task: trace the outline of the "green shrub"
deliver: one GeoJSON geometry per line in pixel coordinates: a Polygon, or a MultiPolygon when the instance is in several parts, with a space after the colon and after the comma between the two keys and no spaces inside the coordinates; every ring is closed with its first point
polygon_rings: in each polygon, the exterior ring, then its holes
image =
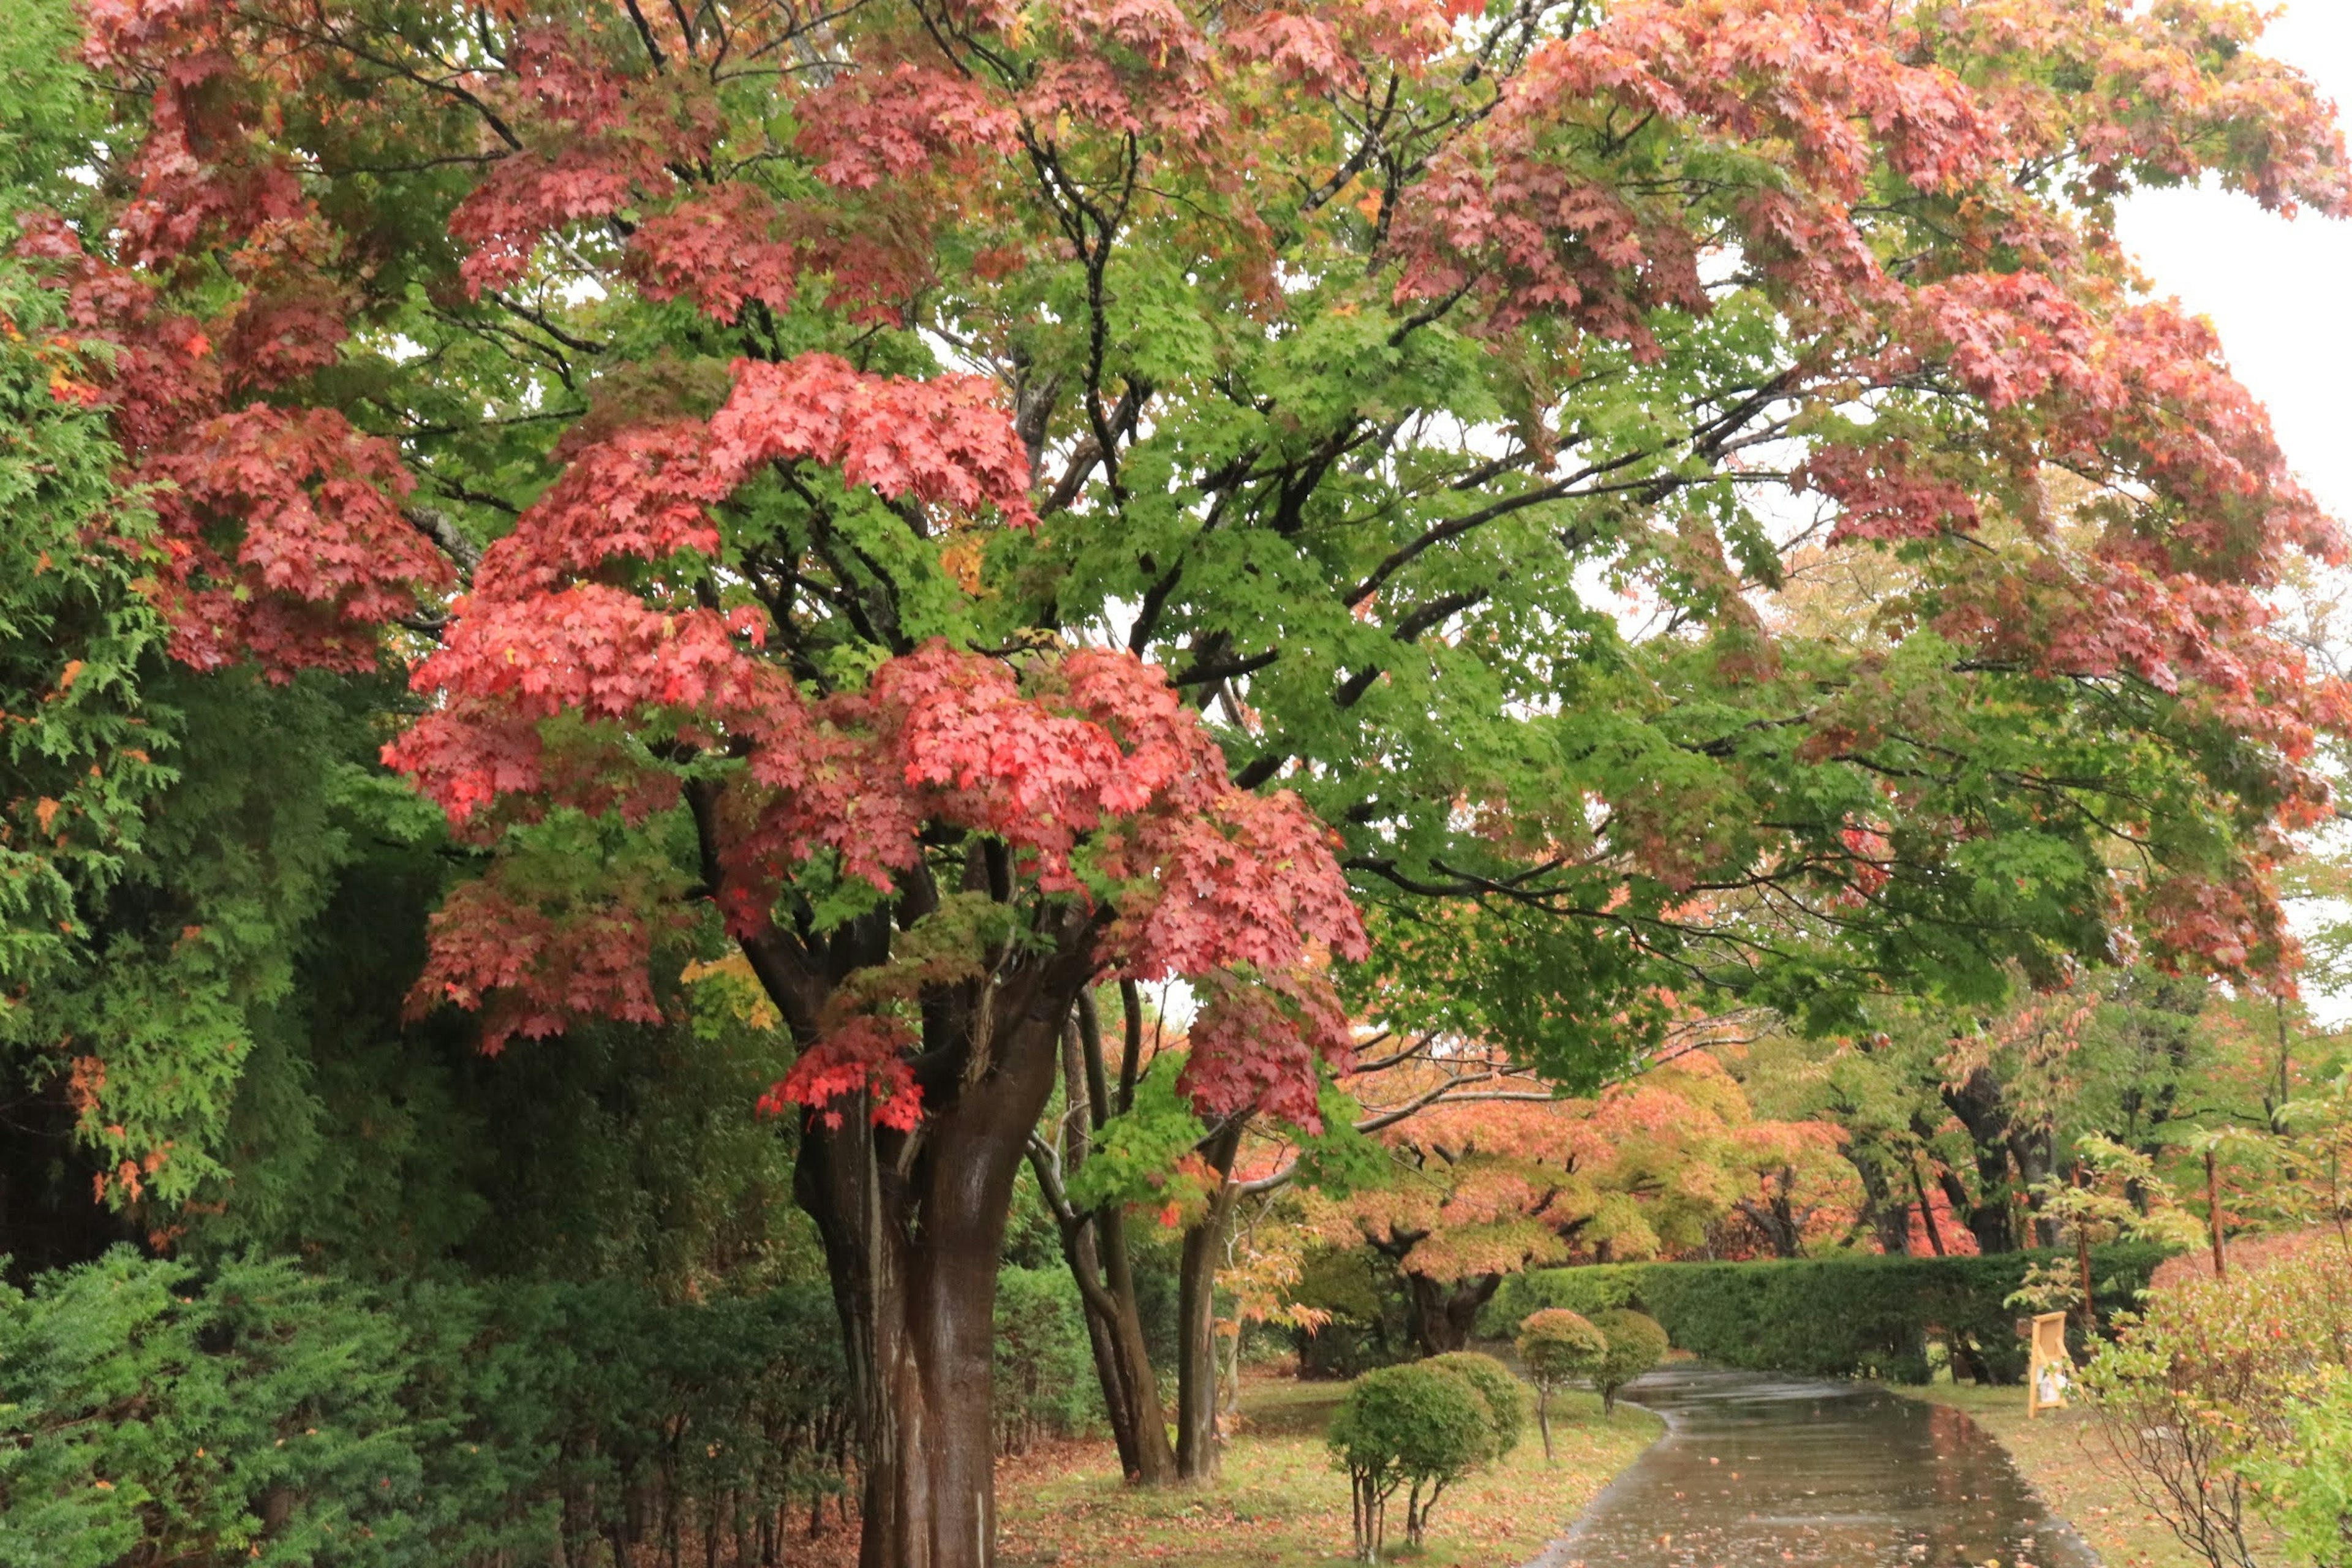
{"type": "Polygon", "coordinates": [[[1303,1261],[1301,1278],[1287,1294],[1291,1302],[1330,1314],[1316,1330],[1297,1330],[1296,1342],[1301,1373],[1308,1377],[1350,1379],[1374,1368],[1415,1360],[1420,1352],[1412,1334],[1410,1311],[1394,1266],[1367,1247],[1310,1248],[1303,1261]]]}
{"type": "Polygon", "coordinates": [[[1327,1445],[1335,1461],[1350,1478],[1355,1554],[1360,1562],[1377,1563],[1385,1540],[1386,1503],[1400,1489],[1408,1489],[1407,1540],[1416,1547],[1423,1541],[1430,1510],[1445,1488],[1486,1459],[1494,1446],[1494,1417],[1467,1375],[1424,1363],[1376,1369],[1352,1383],[1327,1430],[1327,1445]]]}
{"type": "Polygon", "coordinates": [[[1101,1415],[1099,1386],[1076,1282],[1066,1267],[1034,1269],[1009,1267],[999,1271],[993,1348],[995,1416],[1000,1453],[1026,1452],[1041,1436],[1071,1436],[1092,1428],[1101,1415]]]}
{"type": "Polygon", "coordinates": [[[2101,1346],[2080,1378],[2098,1430],[2137,1500],[2193,1552],[2219,1568],[2252,1563],[2244,1528],[2249,1507],[2271,1515],[2311,1560],[2326,1568],[2352,1559],[2352,1263],[2333,1245],[2260,1268],[2203,1278],[2153,1293],[2144,1314],[2124,1321],[2115,1342],[2101,1346]]]}
{"type": "Polygon", "coordinates": [[[1669,1347],[1668,1334],[1653,1318],[1627,1309],[1614,1309],[1599,1315],[1592,1322],[1606,1340],[1607,1349],[1592,1375],[1596,1390],[1602,1396],[1604,1415],[1612,1415],[1617,1393],[1622,1386],[1661,1363],[1669,1347]]]}
{"type": "Polygon", "coordinates": [[[227,1559],[264,1545],[264,1561],[339,1563],[413,1561],[423,1467],[395,1395],[412,1370],[394,1325],[351,1307],[283,1263],[231,1265],[200,1298],[184,1266],[148,1263],[123,1250],[89,1268],[49,1278],[31,1298],[11,1293],[0,1331],[0,1562],[16,1568],[100,1568],[137,1554],[162,1561],[227,1559]]]}
{"type": "Polygon", "coordinates": [[[2304,1396],[2289,1401],[2284,1412],[2284,1444],[2259,1451],[2242,1466],[2250,1485],[2257,1489],[2260,1509],[2286,1538],[2291,1552],[2324,1568],[2337,1568],[2352,1560],[2352,1372],[2336,1365],[2316,1373],[2304,1396]]]}
{"type": "Polygon", "coordinates": [[[1499,1458],[1516,1448],[1523,1434],[1527,1407],[1525,1386],[1501,1362],[1489,1355],[1473,1352],[1453,1352],[1431,1358],[1427,1364],[1466,1379],[1480,1394],[1487,1408],[1492,1446],[1489,1458],[1499,1458]]]}
{"type": "MultiPolygon", "coordinates": [[[[2017,1312],[2004,1304],[2033,1263],[2057,1253],[2012,1253],[1965,1258],[1849,1257],[1766,1262],[1601,1265],[1535,1271],[1506,1281],[1482,1323],[1486,1332],[1499,1338],[1533,1310],[1559,1307],[1592,1318],[1612,1308],[1633,1307],[1658,1320],[1676,1345],[1714,1364],[1830,1377],[1874,1376],[1895,1382],[1925,1383],[1929,1375],[1927,1349],[1931,1337],[1947,1341],[1957,1366],[1982,1382],[2016,1383],[2023,1376],[2028,1351],[2013,1331],[2017,1312]]],[[[2116,1244],[2093,1248],[2095,1301],[2104,1315],[2132,1308],[2168,1250],[2147,1244],[2116,1244]]]]}
{"type": "Polygon", "coordinates": [[[438,1568],[585,1559],[600,1542],[617,1560],[687,1526],[755,1557],[781,1543],[787,1508],[837,1489],[847,1434],[844,1378],[830,1300],[821,1288],[692,1305],[667,1305],[625,1285],[421,1286],[382,1291],[305,1274],[285,1260],[224,1262],[208,1272],[120,1250],[93,1264],[42,1277],[29,1292],[0,1289],[0,1568],[100,1568],[165,1561],[194,1568],[251,1563],[323,1568],[438,1568]]]}
{"type": "Polygon", "coordinates": [[[1566,1309],[1551,1308],[1535,1311],[1523,1321],[1514,1346],[1528,1376],[1538,1389],[1537,1413],[1547,1464],[1554,1458],[1548,1419],[1549,1394],[1572,1381],[1592,1376],[1604,1363],[1609,1347],[1605,1335],[1584,1316],[1566,1309]]]}

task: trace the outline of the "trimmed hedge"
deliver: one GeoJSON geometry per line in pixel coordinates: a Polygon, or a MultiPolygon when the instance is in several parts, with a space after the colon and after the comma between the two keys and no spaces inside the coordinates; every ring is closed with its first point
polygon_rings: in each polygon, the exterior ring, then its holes
{"type": "MultiPolygon", "coordinates": [[[[1531,1311],[1557,1306],[1591,1317],[1612,1309],[1636,1308],[1659,1321],[1675,1345],[1717,1364],[1831,1377],[1868,1376],[1911,1384],[1927,1382],[1929,1339],[1944,1339],[1958,1364],[1998,1383],[2016,1383],[2024,1374],[2028,1349],[2013,1331],[2020,1311],[2002,1305],[2032,1265],[2062,1254],[2025,1252],[1960,1258],[1853,1257],[1765,1262],[1599,1265],[1540,1270],[1507,1280],[1481,1320],[1484,1331],[1503,1338],[1531,1311]]],[[[2132,1307],[2168,1249],[2146,1244],[2119,1244],[2093,1248],[2095,1305],[2103,1315],[2132,1307]]]]}

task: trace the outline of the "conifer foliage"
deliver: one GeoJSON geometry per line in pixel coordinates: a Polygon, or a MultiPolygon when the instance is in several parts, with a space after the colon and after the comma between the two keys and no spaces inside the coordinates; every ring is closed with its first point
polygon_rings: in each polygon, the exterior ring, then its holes
{"type": "Polygon", "coordinates": [[[2344,148],[2307,82],[2256,51],[2257,18],[2234,3],[1811,0],[889,0],[852,7],[586,0],[87,0],[83,54],[120,106],[76,212],[27,217],[18,249],[57,292],[58,399],[106,413],[124,481],[153,496],[152,539],[116,540],[189,668],[407,674],[413,693],[385,756],[436,801],[487,868],[442,906],[415,1004],[478,1009],[492,1049],[593,1016],[653,1019],[678,959],[740,948],[800,1050],[770,1101],[803,1117],[799,1191],[824,1235],[860,1391],[868,1563],[976,1563],[990,1555],[988,1299],[1013,1180],[1076,995],[1101,977],[1190,977],[1202,999],[1185,1087],[1202,1111],[1315,1121],[1318,1075],[1349,1038],[1326,960],[1360,961],[1396,1028],[1459,1028],[1580,1083],[1664,1016],[1663,987],[1733,990],[1815,1026],[1855,1021],[1861,997],[1891,985],[1973,1002],[2128,939],[2165,965],[2275,977],[2292,955],[2268,877],[2287,833],[2329,808],[2314,747],[2347,725],[2345,695],[2269,628],[2266,595],[2339,544],[2201,324],[2137,294],[2110,226],[2119,193],[2210,174],[2273,209],[2347,210],[2344,148]],[[1868,559],[1881,591],[1833,630],[1767,612],[1807,560],[1868,559]]]}

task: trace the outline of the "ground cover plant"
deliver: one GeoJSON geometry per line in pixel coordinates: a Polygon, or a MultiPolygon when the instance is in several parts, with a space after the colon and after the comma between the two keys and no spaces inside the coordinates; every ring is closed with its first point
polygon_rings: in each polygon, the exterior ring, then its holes
{"type": "MultiPolygon", "coordinates": [[[[1045,1114],[1076,1107],[1139,1183],[1188,1187],[1171,1456],[1112,1225],[1135,1186],[1063,1194],[1090,1353],[1139,1478],[1215,1470],[1213,1291],[1249,1130],[1314,1140],[1360,1037],[1466,1038],[1586,1092],[1718,1001],[1769,1008],[1797,1033],[1872,1036],[1888,994],[1980,1013],[2127,946],[2171,971],[2281,986],[2293,960],[2272,877],[2293,833],[2332,809],[2318,748],[2347,727],[2344,695],[2269,618],[2268,595],[2341,547],[2200,322],[2140,297],[2112,233],[2117,196],[2209,176],[2272,208],[2345,209],[2344,150],[2309,84],[2263,57],[2248,9],[1760,0],[1332,0],[1253,12],[1136,0],[890,0],[853,7],[409,0],[4,0],[8,70],[4,479],[7,744],[0,758],[0,1040],[51,1150],[7,1152],[45,1196],[59,1258],[109,1229],[162,1247],[336,1245],[387,1271],[516,1267],[499,1249],[614,1125],[631,1199],[684,1192],[699,1252],[660,1277],[676,1295],[821,1271],[840,1313],[867,1563],[964,1568],[992,1559],[999,1266],[1045,1114]],[[606,1091],[626,1052],[660,1053],[667,1091],[749,1101],[739,1069],[762,1063],[773,1136],[606,1091]],[[1180,1076],[1142,1079],[1140,986],[1181,979],[1195,999],[1180,1076]],[[1127,1005],[1119,1055],[1089,1011],[1116,987],[1127,1005]]],[[[539,1263],[644,1268],[659,1224],[633,1210],[551,1227],[539,1263]]]]}

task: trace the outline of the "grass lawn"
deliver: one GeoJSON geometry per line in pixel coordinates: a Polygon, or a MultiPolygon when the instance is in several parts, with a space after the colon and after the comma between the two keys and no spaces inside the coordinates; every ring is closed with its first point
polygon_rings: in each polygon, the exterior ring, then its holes
{"type": "MultiPolygon", "coordinates": [[[[1244,1386],[1244,1427],[1223,1457],[1222,1480],[1206,1489],[1144,1492],[1124,1487],[1108,1441],[1055,1445],[999,1467],[1000,1560],[1008,1568],[1057,1563],[1068,1568],[1134,1563],[1179,1564],[1182,1568],[1317,1568],[1348,1562],[1350,1531],[1347,1481],[1330,1464],[1321,1436],[1345,1385],[1266,1377],[1244,1386]]],[[[1548,1468],[1533,1424],[1515,1454],[1447,1491],[1433,1519],[1425,1563],[1434,1568],[1517,1568],[1559,1534],[1592,1498],[1664,1430],[1656,1417],[1624,1406],[1604,1423],[1597,1397],[1579,1393],[1555,1396],[1552,1426],[1557,1459],[1548,1468]]],[[[1402,1500],[1392,1516],[1392,1554],[1401,1556],[1402,1500]]]]}
{"type": "MultiPolygon", "coordinates": [[[[2117,1469],[2117,1464],[2079,1408],[2048,1412],[2028,1419],[2023,1387],[1990,1387],[1939,1383],[1926,1388],[1902,1388],[1895,1392],[1955,1406],[1966,1412],[2005,1447],[2021,1470],[2056,1514],[2073,1525],[2109,1568],[2206,1568],[2205,1561],[2178,1542],[2160,1521],[2135,1499],[2117,1469]]],[[[2270,1541],[2255,1521],[2249,1521],[2248,1537],[2259,1552],[2270,1541]]]]}

